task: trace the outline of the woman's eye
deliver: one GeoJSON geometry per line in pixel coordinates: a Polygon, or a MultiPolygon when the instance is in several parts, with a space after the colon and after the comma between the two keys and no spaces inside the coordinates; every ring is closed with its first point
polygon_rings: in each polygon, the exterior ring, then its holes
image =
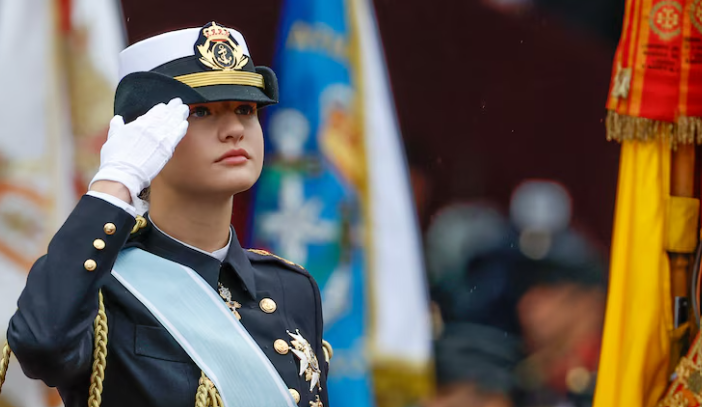
{"type": "Polygon", "coordinates": [[[240,106],[236,108],[236,114],[241,115],[247,115],[245,116],[251,115],[256,113],[256,107],[252,105],[240,105],[240,106]]]}
{"type": "Polygon", "coordinates": [[[199,118],[208,116],[211,114],[209,109],[205,107],[199,106],[201,107],[195,107],[195,108],[191,110],[190,116],[193,117],[199,118]]]}

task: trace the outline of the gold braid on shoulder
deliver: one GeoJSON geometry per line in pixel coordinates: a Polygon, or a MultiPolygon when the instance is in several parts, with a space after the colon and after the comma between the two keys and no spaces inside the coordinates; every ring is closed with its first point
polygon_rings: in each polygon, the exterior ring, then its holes
{"type": "Polygon", "coordinates": [[[279,260],[291,266],[299,268],[304,270],[304,267],[291,261],[276,255],[265,250],[257,249],[247,249],[247,251],[260,255],[264,256],[268,256],[279,260]]]}

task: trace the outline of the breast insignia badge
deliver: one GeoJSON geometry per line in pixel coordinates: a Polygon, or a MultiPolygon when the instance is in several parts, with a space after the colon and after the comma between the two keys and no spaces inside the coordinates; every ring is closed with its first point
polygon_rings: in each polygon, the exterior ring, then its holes
{"type": "Polygon", "coordinates": [[[310,391],[312,391],[316,385],[320,391],[321,389],[320,379],[321,371],[317,358],[310,344],[300,333],[298,328],[295,333],[287,332],[293,339],[290,343],[294,346],[291,350],[297,357],[300,361],[300,376],[305,375],[305,380],[310,382],[310,391]]]}
{"type": "Polygon", "coordinates": [[[226,287],[225,287],[220,283],[218,283],[218,291],[221,298],[223,299],[230,310],[238,320],[241,320],[241,316],[237,310],[241,308],[241,304],[236,301],[232,300],[232,296],[230,290],[226,287]]]}

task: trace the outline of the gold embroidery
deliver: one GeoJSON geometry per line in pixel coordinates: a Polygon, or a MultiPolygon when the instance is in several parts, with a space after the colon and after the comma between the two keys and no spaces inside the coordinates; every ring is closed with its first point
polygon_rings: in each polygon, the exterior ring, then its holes
{"type": "Polygon", "coordinates": [[[317,394],[315,401],[310,401],[309,403],[310,407],[324,407],[324,405],[320,399],[320,398],[317,394]]]}
{"type": "Polygon", "coordinates": [[[650,14],[649,25],[654,32],[664,41],[668,41],[678,36],[682,33],[683,19],[683,9],[682,5],[675,1],[671,0],[665,0],[656,4],[651,10],[650,14]]]}
{"type": "Polygon", "coordinates": [[[297,267],[301,269],[305,268],[301,266],[288,260],[283,258],[264,250],[258,249],[246,249],[250,252],[255,253],[260,255],[273,257],[284,262],[289,265],[297,267]]]}
{"type": "Polygon", "coordinates": [[[698,407],[702,405],[702,343],[699,334],[693,344],[687,356],[682,358],[675,370],[676,376],[664,398],[658,403],[657,407],[698,407]]]}
{"type": "Polygon", "coordinates": [[[193,88],[216,85],[235,85],[252,86],[265,89],[265,83],[262,75],[255,73],[243,71],[210,71],[181,75],[173,78],[193,88]]]}
{"type": "Polygon", "coordinates": [[[240,70],[247,64],[249,57],[243,54],[243,50],[241,46],[233,40],[228,30],[212,22],[210,26],[202,29],[201,34],[205,39],[204,45],[197,44],[196,47],[200,55],[200,62],[204,65],[214,70],[221,70],[225,71],[236,70],[240,70]]]}

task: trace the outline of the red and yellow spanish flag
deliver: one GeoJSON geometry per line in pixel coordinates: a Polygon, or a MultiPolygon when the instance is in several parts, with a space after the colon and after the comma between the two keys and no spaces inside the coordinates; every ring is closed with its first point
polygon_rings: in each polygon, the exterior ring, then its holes
{"type": "Polygon", "coordinates": [[[686,334],[687,325],[675,327],[673,321],[673,304],[669,253],[692,253],[697,243],[699,201],[690,196],[671,196],[671,168],[675,166],[673,150],[702,140],[702,0],[628,0],[622,34],[614,63],[614,70],[608,103],[607,136],[622,143],[610,271],[610,284],[601,357],[594,407],[629,406],[653,407],[658,404],[666,391],[676,360],[678,339],[686,334]]]}

